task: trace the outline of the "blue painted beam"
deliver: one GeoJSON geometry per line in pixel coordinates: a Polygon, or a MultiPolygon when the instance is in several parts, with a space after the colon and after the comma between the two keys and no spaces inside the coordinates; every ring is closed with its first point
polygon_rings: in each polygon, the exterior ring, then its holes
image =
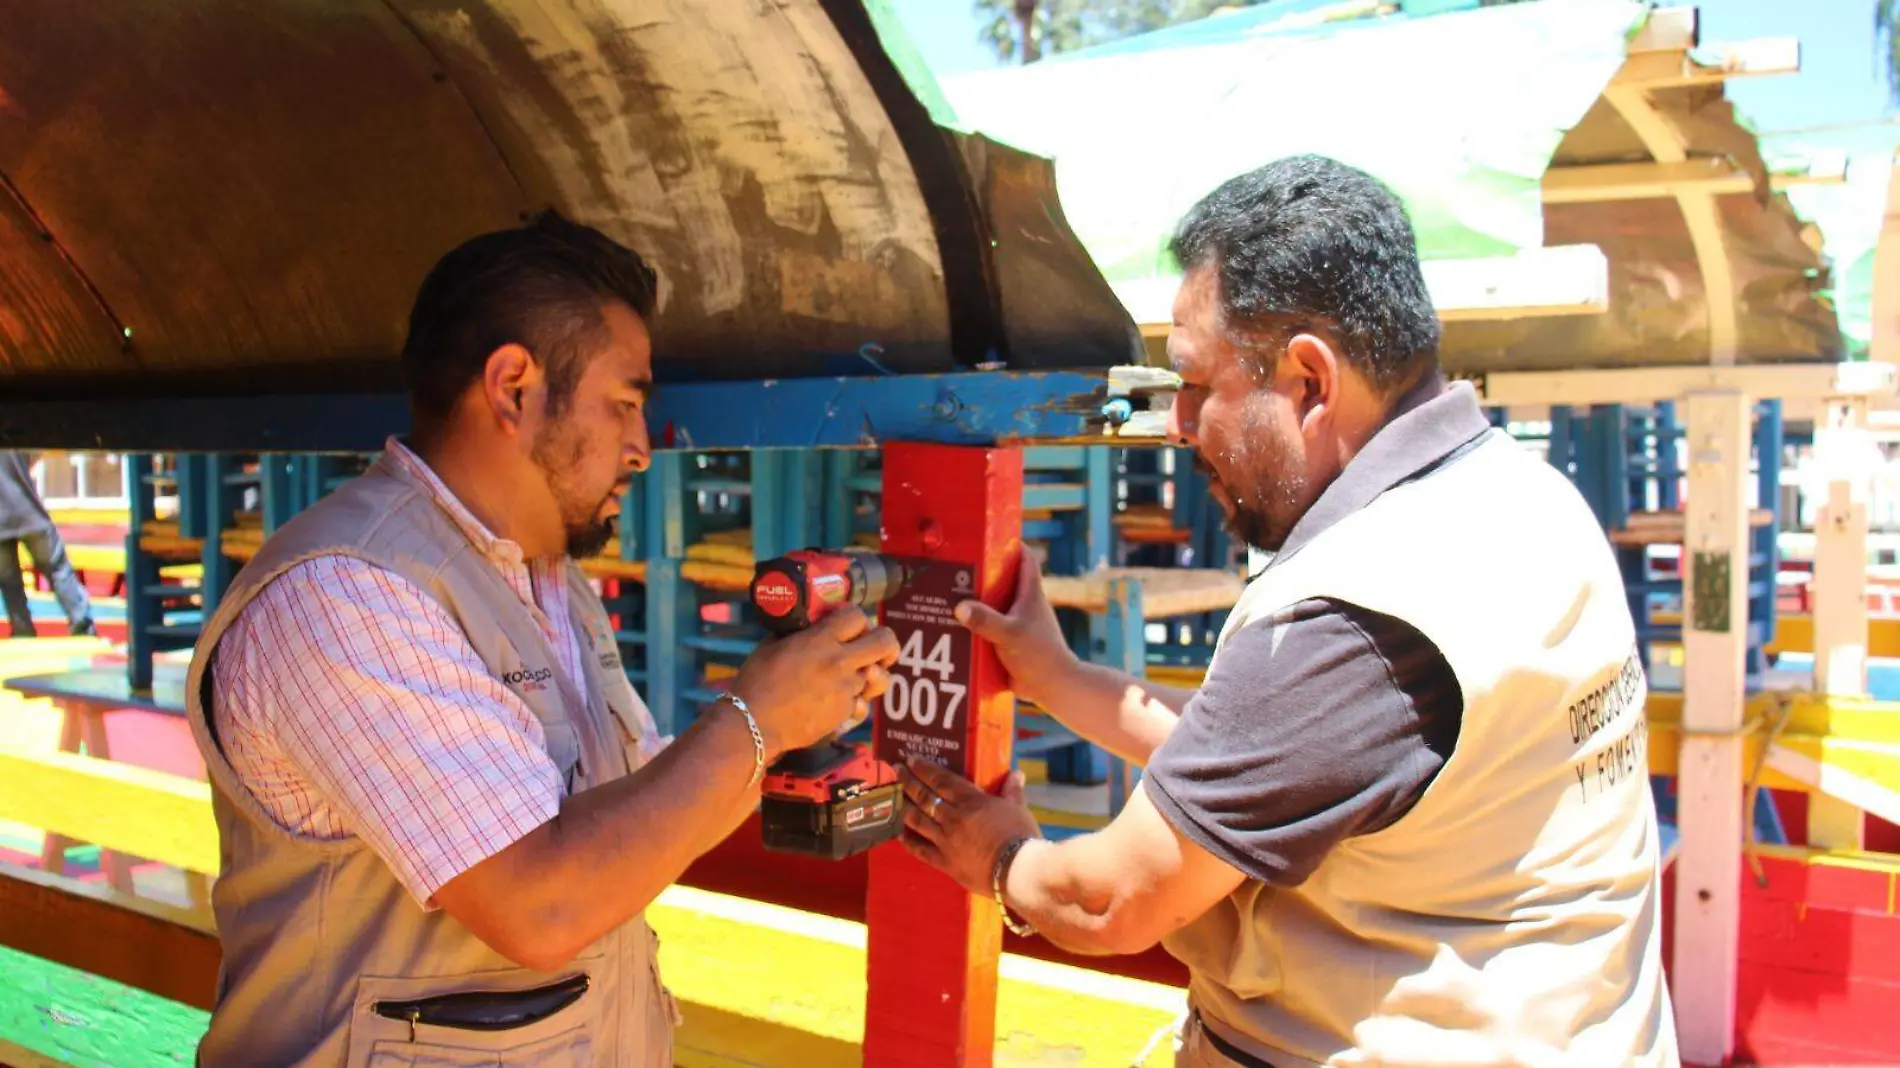
{"type": "Polygon", "coordinates": [[[1024,486],[1023,507],[1025,511],[1077,511],[1083,509],[1089,498],[1090,487],[1082,483],[1030,483],[1024,486]]]}
{"type": "MultiPolygon", "coordinates": [[[[648,409],[657,449],[701,451],[771,448],[861,448],[896,440],[969,444],[1056,441],[1098,436],[1106,426],[1107,368],[1100,371],[990,371],[872,377],[841,377],[663,384],[648,409]]],[[[0,448],[56,448],[119,452],[378,452],[388,436],[409,431],[408,403],[400,393],[173,397],[155,405],[142,397],[0,398],[0,448]]]]}
{"type": "Polygon", "coordinates": [[[748,382],[671,384],[660,387],[648,411],[656,448],[709,451],[768,448],[867,448],[889,441],[979,444],[1066,440],[1097,436],[1106,424],[1101,409],[1107,398],[1106,373],[997,371],[884,377],[784,379],[748,382]]]}

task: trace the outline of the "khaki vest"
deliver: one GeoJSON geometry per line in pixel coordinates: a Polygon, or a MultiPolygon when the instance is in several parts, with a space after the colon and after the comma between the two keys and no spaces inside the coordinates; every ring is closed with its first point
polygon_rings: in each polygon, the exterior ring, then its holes
{"type": "Polygon", "coordinates": [[[609,621],[597,596],[577,568],[569,567],[570,603],[588,677],[570,680],[532,613],[425,490],[384,461],[288,523],[239,574],[200,637],[187,685],[187,714],[209,772],[223,856],[212,902],[223,951],[216,1008],[198,1054],[201,1066],[406,1066],[511,1065],[668,1067],[676,1009],[657,975],[657,942],[642,916],[611,932],[556,973],[531,972],[500,956],[443,911],[424,912],[363,839],[319,840],[288,833],[260,808],[225,758],[212,732],[210,666],[220,639],[242,608],[286,569],[318,555],[353,555],[398,573],[435,597],[452,613],[490,670],[526,702],[545,730],[549,753],[575,793],[625,775],[638,760],[639,702],[623,672],[609,621]],[[496,1031],[411,1023],[400,1003],[446,993],[537,990],[585,976],[579,997],[525,1025],[496,1031]]]}
{"type": "MultiPolygon", "coordinates": [[[[1596,521],[1564,477],[1499,431],[1430,475],[1401,484],[1269,566],[1249,584],[1220,638],[1309,597],[1329,597],[1406,620],[1442,650],[1462,689],[1465,710],[1454,754],[1410,812],[1380,831],[1342,841],[1301,886],[1277,891],[1253,879],[1163,943],[1191,969],[1191,999],[1208,1032],[1275,1066],[1675,1066],[1676,1034],[1660,954],[1659,843],[1646,759],[1645,680],[1619,570],[1596,521]]],[[[1230,1064],[1203,1038],[1190,1037],[1185,1064],[1230,1064]]]]}

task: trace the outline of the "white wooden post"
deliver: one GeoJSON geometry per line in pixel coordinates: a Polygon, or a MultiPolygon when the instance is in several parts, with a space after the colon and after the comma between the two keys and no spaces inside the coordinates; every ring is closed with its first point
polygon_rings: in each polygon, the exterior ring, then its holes
{"type": "Polygon", "coordinates": [[[1748,561],[1747,520],[1752,411],[1749,395],[1733,391],[1706,391],[1687,394],[1688,485],[1684,569],[1684,728],[1678,784],[1681,839],[1675,894],[1674,993],[1683,1061],[1714,1066],[1728,1062],[1735,1033],[1738,970],[1744,749],[1741,733],[1744,703],[1748,561]]]}
{"type": "MultiPolygon", "coordinates": [[[[1867,401],[1864,397],[1827,397],[1816,420],[1813,462],[1819,476],[1813,489],[1825,495],[1816,522],[1811,605],[1813,624],[1813,686],[1818,693],[1860,694],[1866,691],[1866,553],[1871,472],[1868,466],[1867,401]]],[[[1819,847],[1858,849],[1863,845],[1864,816],[1857,806],[1816,791],[1810,793],[1807,826],[1809,844],[1819,847]]]]}

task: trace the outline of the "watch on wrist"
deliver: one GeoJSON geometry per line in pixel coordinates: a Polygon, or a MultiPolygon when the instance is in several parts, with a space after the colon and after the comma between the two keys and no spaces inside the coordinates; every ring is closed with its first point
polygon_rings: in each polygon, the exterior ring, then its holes
{"type": "Polygon", "coordinates": [[[1036,929],[1028,922],[1019,923],[1012,917],[1005,897],[1004,888],[1008,870],[1015,857],[1026,844],[1034,839],[1022,836],[1010,842],[999,852],[992,874],[992,893],[1005,924],[1011,932],[1023,937],[1031,937],[1037,934],[1036,929]]]}

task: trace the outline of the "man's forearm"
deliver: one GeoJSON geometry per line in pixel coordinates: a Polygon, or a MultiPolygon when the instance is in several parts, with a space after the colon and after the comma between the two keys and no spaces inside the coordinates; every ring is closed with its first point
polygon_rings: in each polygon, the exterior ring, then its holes
{"type": "MultiPolygon", "coordinates": [[[[747,786],[755,766],[755,746],[743,718],[724,708],[706,713],[651,762],[632,775],[580,793],[564,803],[558,815],[455,881],[478,876],[478,890],[443,905],[497,950],[532,968],[553,969],[644,909],[694,861],[734,831],[756,807],[759,789],[747,786]]],[[[452,893],[453,881],[439,898],[452,893]]]]}
{"type": "Polygon", "coordinates": [[[1081,955],[1121,955],[1146,950],[1129,921],[1129,901],[1117,894],[1117,880],[1091,877],[1099,859],[1088,856],[1095,844],[1085,835],[1062,843],[1039,840],[1026,843],[1011,863],[1006,884],[1006,898],[1012,911],[1035,928],[1040,936],[1064,950],[1081,955]]]}
{"type": "Polygon", "coordinates": [[[1039,706],[1093,745],[1109,750],[1132,765],[1145,766],[1152,754],[1172,730],[1193,692],[1141,680],[1124,672],[1101,665],[1077,662],[1061,677],[1037,688],[1039,706]]]}

